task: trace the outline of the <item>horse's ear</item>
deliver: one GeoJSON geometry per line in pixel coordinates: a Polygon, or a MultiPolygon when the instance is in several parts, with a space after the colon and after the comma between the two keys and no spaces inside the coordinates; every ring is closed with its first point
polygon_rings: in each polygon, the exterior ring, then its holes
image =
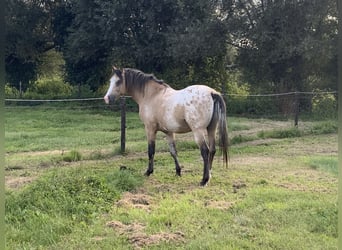
{"type": "Polygon", "coordinates": [[[112,71],[116,73],[117,74],[121,74],[121,70],[118,68],[114,66],[112,66],[112,71]]]}

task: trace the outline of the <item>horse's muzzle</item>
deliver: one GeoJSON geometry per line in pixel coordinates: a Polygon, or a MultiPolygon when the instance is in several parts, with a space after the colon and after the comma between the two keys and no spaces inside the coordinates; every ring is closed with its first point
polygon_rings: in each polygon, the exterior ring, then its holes
{"type": "Polygon", "coordinates": [[[106,104],[110,104],[114,102],[115,100],[114,96],[112,96],[106,95],[105,97],[104,95],[104,100],[106,104]]]}
{"type": "Polygon", "coordinates": [[[104,96],[104,100],[106,104],[109,104],[109,97],[108,96],[104,96]]]}

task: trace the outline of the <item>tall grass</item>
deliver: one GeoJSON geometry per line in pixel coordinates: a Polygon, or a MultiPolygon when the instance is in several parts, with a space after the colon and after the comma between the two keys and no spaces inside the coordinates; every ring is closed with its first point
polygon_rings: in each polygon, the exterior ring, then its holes
{"type": "Polygon", "coordinates": [[[16,246],[23,249],[26,248],[46,247],[60,241],[63,236],[72,232],[75,227],[86,227],[91,224],[104,213],[109,211],[113,203],[119,198],[122,191],[130,191],[142,184],[141,177],[129,171],[121,171],[117,169],[110,169],[94,170],[87,167],[79,167],[68,169],[57,169],[41,177],[31,185],[18,192],[11,192],[7,194],[6,203],[7,245],[12,246],[16,246]]]}

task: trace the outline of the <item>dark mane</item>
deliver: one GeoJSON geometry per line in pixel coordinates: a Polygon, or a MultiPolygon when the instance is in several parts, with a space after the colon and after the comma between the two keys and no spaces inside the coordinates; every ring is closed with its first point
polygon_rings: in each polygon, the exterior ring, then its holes
{"type": "Polygon", "coordinates": [[[125,68],[124,70],[124,74],[126,87],[126,91],[127,93],[131,93],[132,91],[137,90],[143,93],[146,85],[149,81],[153,81],[162,85],[167,86],[169,86],[162,80],[158,79],[152,74],[147,74],[137,69],[125,68]]]}

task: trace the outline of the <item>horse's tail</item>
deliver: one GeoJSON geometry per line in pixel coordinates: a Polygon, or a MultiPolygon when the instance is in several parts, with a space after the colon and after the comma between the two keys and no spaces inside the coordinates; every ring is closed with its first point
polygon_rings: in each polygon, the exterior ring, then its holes
{"type": "Polygon", "coordinates": [[[222,95],[221,95],[217,93],[212,93],[212,97],[214,102],[214,106],[213,117],[212,122],[217,122],[219,135],[219,146],[221,151],[223,155],[223,159],[226,166],[227,168],[228,164],[228,157],[229,159],[228,151],[229,141],[228,137],[226,109],[226,105],[222,95]]]}

